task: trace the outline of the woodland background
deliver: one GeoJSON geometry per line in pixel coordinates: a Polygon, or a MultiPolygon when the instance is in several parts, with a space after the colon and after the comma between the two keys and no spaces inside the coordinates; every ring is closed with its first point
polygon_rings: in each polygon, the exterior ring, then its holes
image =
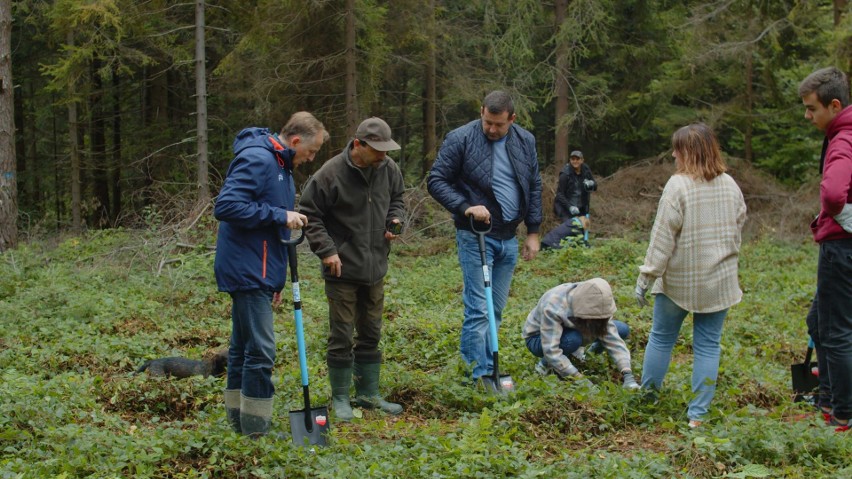
{"type": "MultiPolygon", "coordinates": [[[[807,226],[818,206],[821,133],[805,120],[796,85],[811,71],[829,65],[852,70],[852,7],[847,0],[553,0],[244,1],[0,0],[0,452],[0,478],[47,477],[230,478],[234,477],[405,478],[467,477],[664,478],[850,478],[852,445],[803,403],[793,403],[789,365],[801,362],[807,342],[804,321],[815,286],[816,251],[807,226]],[[406,175],[407,228],[394,247],[386,283],[383,393],[407,408],[402,416],[388,417],[369,410],[350,424],[334,423],[327,448],[307,449],[286,440],[248,441],[228,430],[221,401],[222,378],[169,379],[132,374],[145,359],[170,356],[198,358],[228,345],[230,300],[216,289],[212,269],[217,223],[209,210],[231,158],[231,139],[245,125],[279,127],[296,110],[312,110],[332,133],[315,162],[297,169],[297,186],[346,143],[359,121],[372,114],[386,118],[403,149],[394,155],[406,175]],[[613,285],[620,319],[630,324],[632,363],[638,375],[651,323],[651,309],[637,307],[631,293],[662,187],[674,168],[668,151],[673,130],[696,119],[712,123],[749,208],[739,269],[744,299],[726,319],[718,392],[704,428],[685,428],[692,355],[689,327],[676,347],[665,391],[656,402],[624,391],[606,355],[591,355],[581,367],[601,390],[597,395],[536,374],[519,334],[524,318],[543,292],[558,283],[602,276],[613,285]],[[557,172],[571,149],[582,149],[600,184],[592,199],[591,247],[543,251],[533,262],[519,261],[500,333],[501,363],[520,385],[515,396],[497,399],[460,383],[466,371],[458,355],[462,285],[448,213],[428,196],[423,181],[445,132],[477,117],[482,96],[496,87],[513,93],[520,123],[534,133],[538,142],[547,230],[557,172]]],[[[303,243],[298,252],[312,394],[318,406],[330,403],[324,358],[328,316],[318,260],[303,243]]],[[[302,408],[291,304],[276,311],[275,430],[288,431],[288,411],[302,408]]]]}
{"type": "Polygon", "coordinates": [[[491,89],[506,89],[515,97],[519,123],[536,134],[542,171],[561,168],[570,149],[583,149],[595,174],[604,175],[666,153],[673,130],[697,119],[714,125],[726,153],[794,188],[815,178],[821,136],[805,119],[795,87],[811,71],[831,64],[848,71],[852,65],[852,17],[848,0],[556,0],[552,1],[414,0],[282,0],[177,2],[158,0],[1,0],[3,100],[14,101],[14,135],[8,118],[3,118],[2,193],[7,200],[0,202],[0,244],[7,245],[44,233],[168,222],[190,216],[215,197],[230,159],[232,138],[242,127],[256,125],[278,130],[293,111],[311,110],[330,129],[331,139],[314,162],[297,171],[297,185],[346,144],[357,123],[371,114],[386,118],[403,149],[395,156],[411,188],[421,186],[445,132],[477,117],[481,98],[491,89]],[[10,58],[14,88],[8,89],[10,58]]]}

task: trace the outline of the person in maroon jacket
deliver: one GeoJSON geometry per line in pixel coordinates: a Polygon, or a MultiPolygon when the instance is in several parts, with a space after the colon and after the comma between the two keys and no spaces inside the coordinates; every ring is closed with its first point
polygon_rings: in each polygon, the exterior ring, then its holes
{"type": "Polygon", "coordinates": [[[849,431],[849,420],[852,415],[852,205],[852,110],[848,77],[837,68],[829,67],[815,71],[803,80],[799,87],[799,94],[805,107],[805,117],[825,134],[821,163],[822,178],[820,186],[820,212],[811,224],[814,239],[820,246],[818,265],[817,290],[818,307],[816,346],[824,349],[833,410],[828,422],[836,427],[837,432],[849,431]]]}

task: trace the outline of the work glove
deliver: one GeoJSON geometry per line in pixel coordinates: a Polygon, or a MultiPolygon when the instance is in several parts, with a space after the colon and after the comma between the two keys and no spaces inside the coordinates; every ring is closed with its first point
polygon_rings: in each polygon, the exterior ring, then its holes
{"type": "Polygon", "coordinates": [[[649,304],[646,297],[647,289],[642,287],[637,283],[634,291],[637,303],[640,308],[648,305],[649,304]]]}
{"type": "Polygon", "coordinates": [[[594,180],[588,179],[587,179],[583,181],[583,184],[585,188],[587,191],[592,189],[593,187],[594,189],[595,184],[594,180]]]}
{"type": "Polygon", "coordinates": [[[578,216],[580,213],[579,208],[575,206],[571,206],[569,209],[570,214],[573,216],[578,216]]]}
{"type": "Polygon", "coordinates": [[[622,387],[627,390],[634,391],[640,389],[640,386],[635,379],[635,378],[631,371],[624,371],[622,374],[623,382],[622,387]]]}

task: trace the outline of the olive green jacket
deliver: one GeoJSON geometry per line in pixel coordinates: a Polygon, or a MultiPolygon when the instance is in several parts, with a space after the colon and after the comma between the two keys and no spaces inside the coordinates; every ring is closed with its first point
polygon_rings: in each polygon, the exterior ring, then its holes
{"type": "Polygon", "coordinates": [[[308,217],[308,226],[304,229],[312,250],[321,260],[338,253],[342,264],[342,275],[338,278],[330,275],[327,268],[323,268],[323,275],[326,280],[372,285],[382,280],[387,271],[390,241],[383,237],[388,224],[395,218],[402,221],[404,217],[404,185],[402,173],[397,164],[388,157],[369,171],[358,167],[353,163],[350,154],[352,142],[342,152],[326,162],[308,182],[300,199],[300,212],[308,217]]]}

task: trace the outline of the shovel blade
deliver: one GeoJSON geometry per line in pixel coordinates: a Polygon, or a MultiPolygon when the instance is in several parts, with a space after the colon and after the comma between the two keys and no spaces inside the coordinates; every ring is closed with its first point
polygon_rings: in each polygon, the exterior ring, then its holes
{"type": "Polygon", "coordinates": [[[807,401],[812,400],[814,392],[819,386],[819,378],[813,374],[812,369],[816,367],[816,362],[804,363],[794,364],[790,366],[790,375],[793,381],[793,392],[797,393],[794,402],[807,401]]]}
{"type": "Polygon", "coordinates": [[[817,367],[815,362],[809,363],[800,363],[791,365],[792,388],[796,394],[794,400],[795,402],[806,401],[813,396],[814,392],[819,387],[819,378],[812,373],[812,368],[817,367]]]}
{"type": "Polygon", "coordinates": [[[306,412],[306,410],[289,411],[291,434],[294,443],[300,445],[309,446],[313,445],[324,446],[327,444],[326,437],[330,427],[330,421],[327,407],[315,407],[306,412]],[[305,421],[306,415],[310,418],[312,429],[308,430],[305,421]]]}
{"type": "Polygon", "coordinates": [[[484,376],[480,377],[480,383],[487,393],[492,394],[498,394],[505,395],[509,393],[515,392],[515,384],[510,375],[500,375],[498,381],[492,376],[484,376]]]}

